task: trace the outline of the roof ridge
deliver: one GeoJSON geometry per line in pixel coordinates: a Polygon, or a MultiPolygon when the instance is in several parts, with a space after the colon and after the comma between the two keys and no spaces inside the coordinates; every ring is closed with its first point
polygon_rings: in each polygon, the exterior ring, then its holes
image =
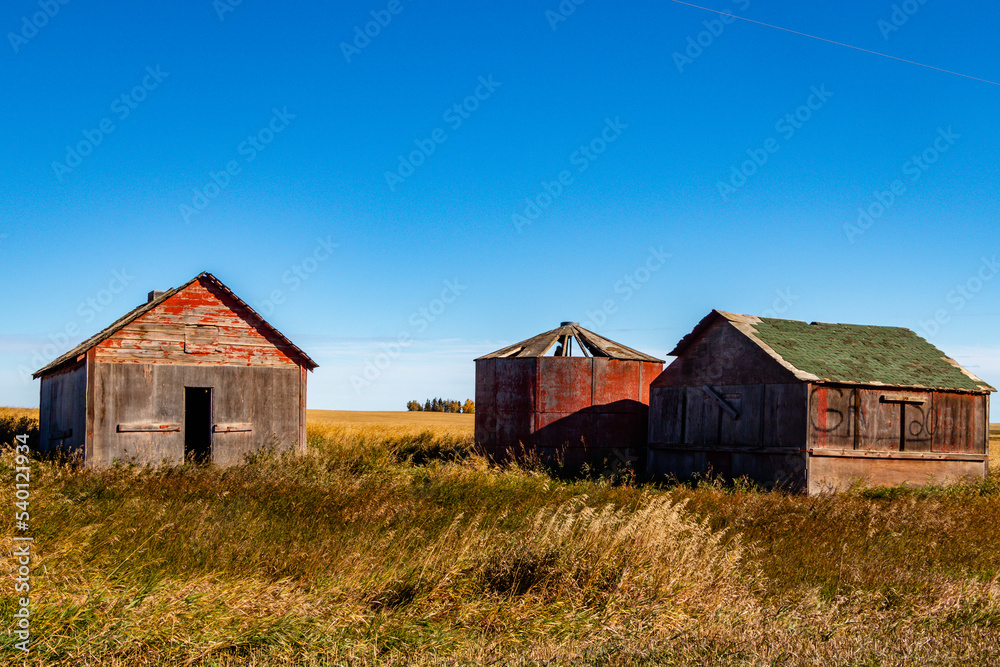
{"type": "Polygon", "coordinates": [[[682,355],[706,330],[721,318],[725,320],[800,380],[814,382],[831,382],[874,386],[921,387],[980,393],[996,390],[952,359],[926,339],[907,327],[893,326],[812,322],[779,318],[765,318],[713,310],[688,334],[682,338],[670,355],[682,355]]]}

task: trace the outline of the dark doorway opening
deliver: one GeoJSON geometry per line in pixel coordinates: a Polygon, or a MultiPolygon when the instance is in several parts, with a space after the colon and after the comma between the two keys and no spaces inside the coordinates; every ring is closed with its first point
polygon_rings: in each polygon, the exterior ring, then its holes
{"type": "Polygon", "coordinates": [[[185,387],[184,445],[185,462],[200,464],[208,464],[211,460],[212,420],[212,413],[211,388],[185,387]]]}

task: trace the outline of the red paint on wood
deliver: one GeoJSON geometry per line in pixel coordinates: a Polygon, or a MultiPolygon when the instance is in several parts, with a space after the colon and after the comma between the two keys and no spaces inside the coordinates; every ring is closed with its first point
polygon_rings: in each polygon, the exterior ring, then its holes
{"type": "Polygon", "coordinates": [[[149,363],[183,363],[203,365],[251,365],[284,366],[296,365],[294,350],[284,341],[270,333],[259,318],[233,299],[207,282],[196,281],[150,311],[142,315],[96,346],[96,358],[101,361],[149,363]],[[191,345],[191,326],[214,326],[219,331],[212,344],[191,345]],[[185,346],[185,333],[189,342],[185,346]]]}

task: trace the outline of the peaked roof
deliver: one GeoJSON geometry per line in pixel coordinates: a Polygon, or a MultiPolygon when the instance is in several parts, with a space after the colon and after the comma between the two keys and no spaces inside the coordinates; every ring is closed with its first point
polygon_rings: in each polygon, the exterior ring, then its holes
{"type": "Polygon", "coordinates": [[[560,327],[478,358],[477,360],[496,358],[527,358],[544,356],[557,342],[561,345],[556,351],[556,356],[568,356],[573,338],[575,339],[584,355],[594,357],[664,363],[664,361],[602,337],[581,327],[576,322],[564,322],[560,327]]]}
{"type": "Polygon", "coordinates": [[[139,306],[117,320],[100,332],[89,338],[34,373],[32,377],[37,378],[65,364],[73,361],[79,356],[105,340],[144,314],[152,310],[168,299],[197,281],[206,280],[222,291],[260,320],[264,328],[286,343],[295,353],[306,368],[312,370],[319,366],[308,355],[272,326],[211,273],[203,272],[180,286],[163,292],[152,300],[139,306]]]}
{"type": "Polygon", "coordinates": [[[996,390],[958,364],[930,343],[909,329],[897,327],[837,324],[757,317],[714,310],[683,338],[670,354],[678,357],[711,325],[721,318],[729,322],[799,379],[804,381],[889,386],[905,388],[942,389],[984,393],[996,390]]]}

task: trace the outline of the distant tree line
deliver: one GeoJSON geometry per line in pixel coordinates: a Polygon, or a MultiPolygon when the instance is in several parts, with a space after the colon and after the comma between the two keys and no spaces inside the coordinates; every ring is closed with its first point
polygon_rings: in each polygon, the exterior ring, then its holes
{"type": "Polygon", "coordinates": [[[463,403],[457,400],[449,400],[438,398],[424,400],[426,401],[422,404],[416,400],[409,401],[406,406],[408,411],[444,412],[447,413],[463,413],[470,414],[475,412],[475,403],[470,399],[466,399],[463,403]]]}

